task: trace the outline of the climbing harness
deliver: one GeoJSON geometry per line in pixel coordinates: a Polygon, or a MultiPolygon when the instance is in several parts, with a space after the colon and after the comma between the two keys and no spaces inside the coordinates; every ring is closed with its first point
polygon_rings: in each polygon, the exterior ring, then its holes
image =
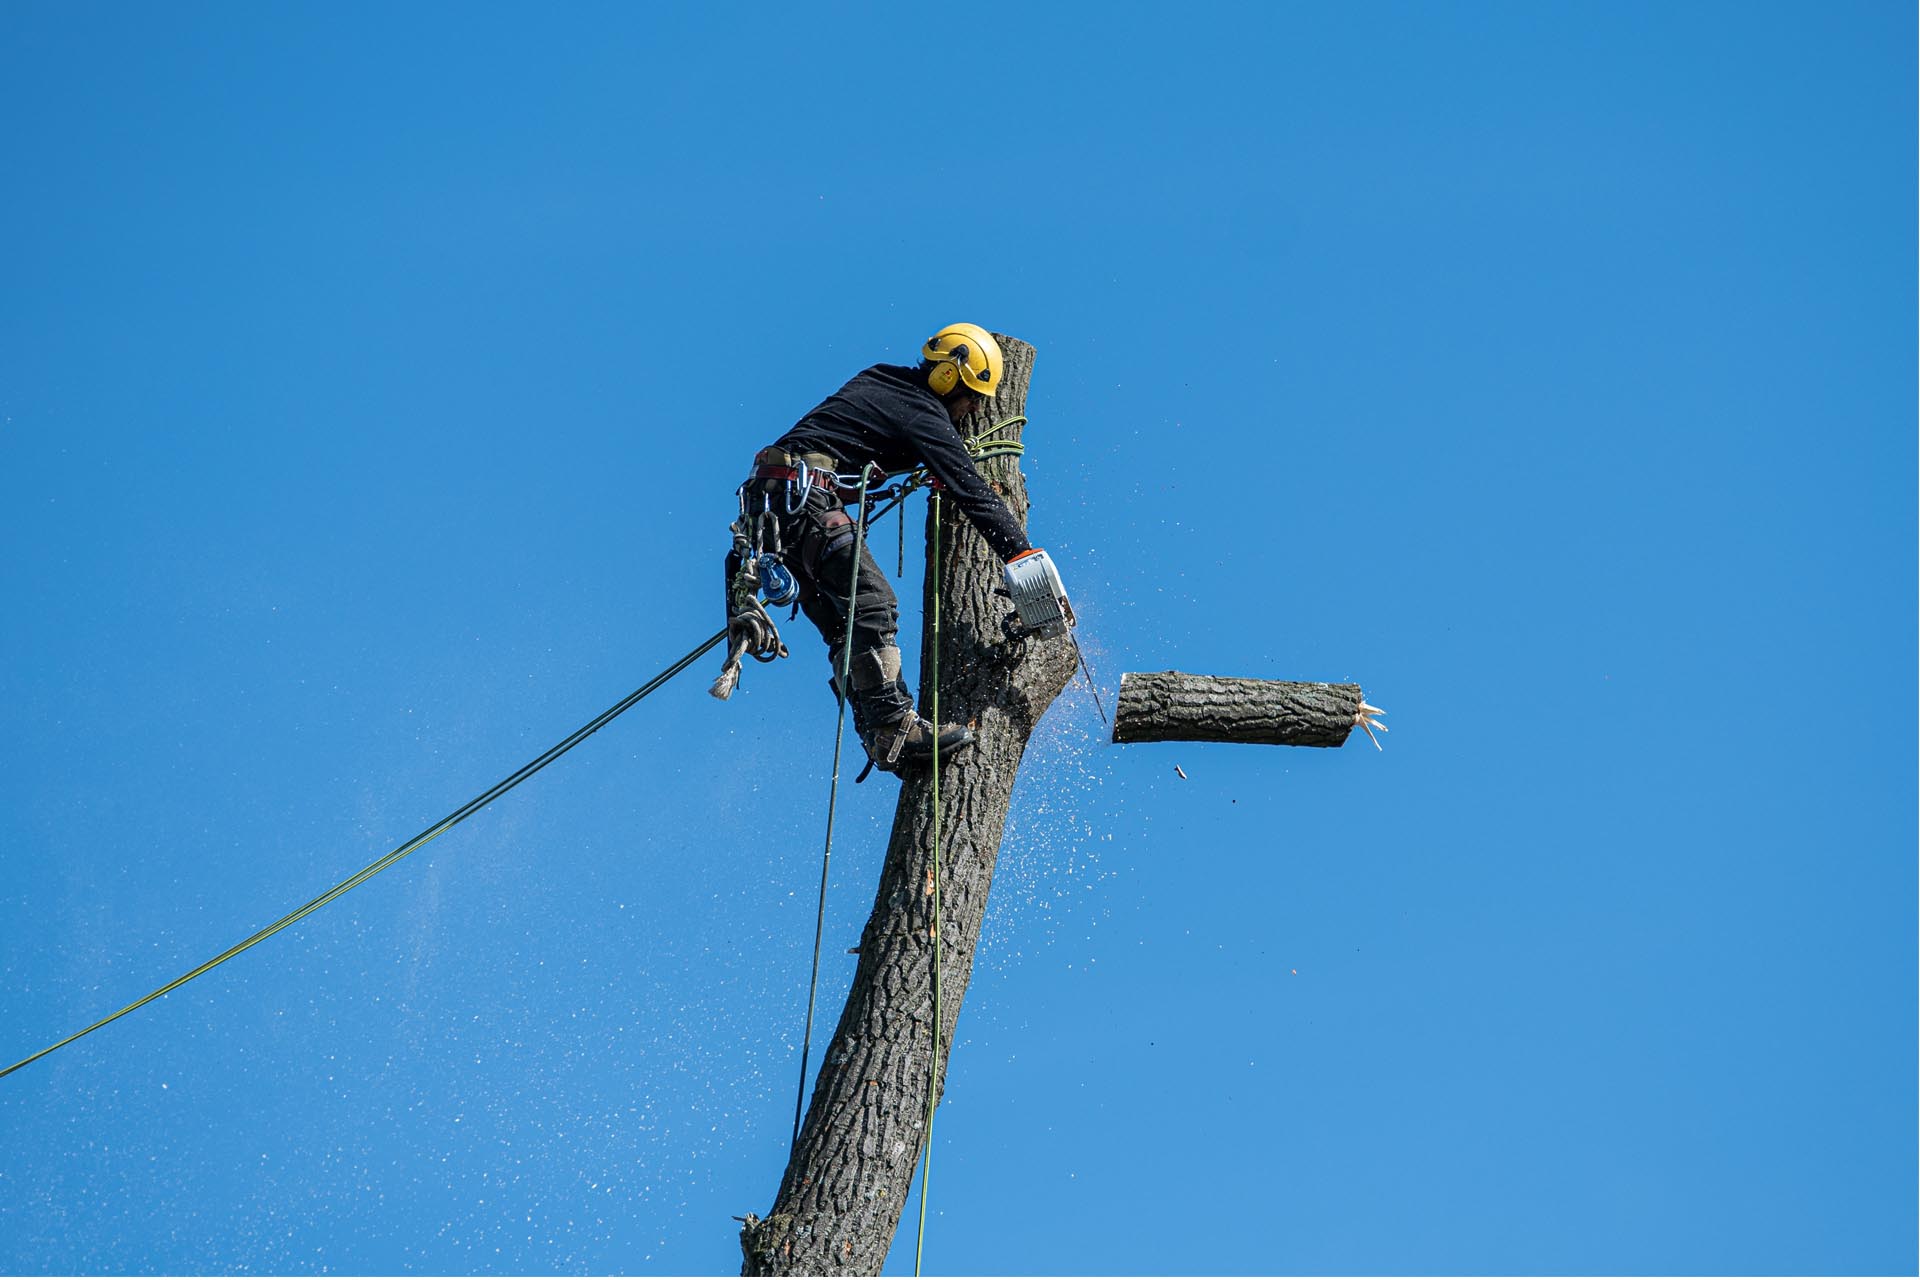
{"type": "Polygon", "coordinates": [[[2,1078],[169,993],[306,917],[415,851],[484,808],[555,761],[683,671],[728,636],[725,630],[712,635],[639,688],[525,765],[438,822],[312,900],[234,946],[120,1010],[0,1071],[2,1078]]]}
{"type": "Polygon", "coordinates": [[[728,653],[720,674],[708,691],[716,698],[728,700],[738,686],[744,657],[767,663],[789,654],[766,607],[793,607],[790,618],[798,613],[799,580],[786,562],[787,548],[782,544],[781,521],[802,513],[815,488],[830,489],[844,501],[859,501],[863,511],[873,478],[885,476],[871,465],[855,478],[836,474],[831,460],[822,455],[792,455],[775,447],[759,451],[749,478],[736,491],[740,512],[731,526],[732,545],[727,558],[728,653]]]}
{"type": "Polygon", "coordinates": [[[744,657],[765,663],[789,655],[766,606],[798,608],[799,580],[786,563],[780,522],[803,511],[819,478],[828,477],[840,489],[840,479],[805,456],[795,457],[779,449],[766,449],[757,454],[750,478],[736,490],[739,513],[731,527],[732,543],[727,559],[728,653],[721,672],[708,691],[717,699],[729,699],[738,685],[744,657]]]}

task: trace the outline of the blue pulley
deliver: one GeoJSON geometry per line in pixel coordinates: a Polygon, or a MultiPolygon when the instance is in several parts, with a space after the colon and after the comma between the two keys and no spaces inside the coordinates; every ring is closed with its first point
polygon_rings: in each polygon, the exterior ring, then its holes
{"type": "Polygon", "coordinates": [[[761,595],[767,604],[777,607],[789,605],[797,600],[799,592],[798,584],[792,572],[770,553],[761,553],[757,564],[761,595]]]}

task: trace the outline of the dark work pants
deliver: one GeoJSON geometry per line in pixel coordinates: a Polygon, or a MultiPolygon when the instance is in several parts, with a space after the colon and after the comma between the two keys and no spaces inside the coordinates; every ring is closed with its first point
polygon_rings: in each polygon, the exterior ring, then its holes
{"type": "Polygon", "coordinates": [[[802,511],[781,521],[782,539],[787,549],[786,562],[800,584],[799,606],[825,639],[831,655],[837,652],[846,638],[849,589],[853,586],[853,655],[895,647],[898,628],[898,598],[868,547],[861,547],[857,585],[852,581],[856,532],[849,513],[836,495],[816,487],[802,511]]]}

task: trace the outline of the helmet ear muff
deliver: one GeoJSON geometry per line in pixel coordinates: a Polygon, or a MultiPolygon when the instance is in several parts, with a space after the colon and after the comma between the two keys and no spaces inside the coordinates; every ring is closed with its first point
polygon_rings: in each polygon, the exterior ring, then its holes
{"type": "Polygon", "coordinates": [[[928,387],[938,397],[943,399],[950,394],[959,381],[959,367],[953,360],[943,360],[934,364],[928,374],[928,387]]]}
{"type": "Polygon", "coordinates": [[[928,385],[935,395],[943,399],[953,392],[960,380],[961,367],[959,361],[967,358],[968,350],[965,344],[960,344],[937,361],[928,374],[928,385]]]}

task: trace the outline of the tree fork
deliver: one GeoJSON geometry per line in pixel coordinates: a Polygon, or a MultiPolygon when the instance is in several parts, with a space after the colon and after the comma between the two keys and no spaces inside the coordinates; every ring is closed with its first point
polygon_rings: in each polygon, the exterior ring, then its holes
{"type": "MultiPolygon", "coordinates": [[[[878,1275],[902,1215],[925,1138],[932,1022],[933,801],[930,770],[905,772],[873,910],[864,929],[853,983],[832,1039],[825,1049],[808,1110],[772,1208],[765,1218],[748,1215],[740,1234],[744,1275],[878,1275]]],[[[1033,729],[1076,670],[1069,639],[1010,641],[1005,626],[1011,608],[1000,594],[1003,566],[951,503],[942,503],[939,564],[929,564],[923,623],[921,711],[931,713],[926,655],[936,651],[931,629],[933,584],[940,585],[942,626],[938,641],[941,718],[973,725],[976,741],[941,764],[941,996],[936,1098],[943,1092],[950,1046],[969,979],[1017,771],[1033,729]]],[[[997,396],[960,426],[964,437],[1023,414],[1035,350],[1023,341],[996,334],[1006,362],[997,396]]],[[[981,462],[980,470],[1024,528],[1030,505],[1016,457],[981,462]]],[[[1020,440],[1024,427],[1017,423],[994,435],[995,442],[1020,440]]],[[[931,545],[934,516],[930,502],[927,531],[931,545]]]]}
{"type": "Polygon", "coordinates": [[[1171,741],[1232,742],[1294,746],[1341,747],[1365,712],[1373,714],[1357,684],[1327,684],[1209,676],[1172,672],[1122,674],[1111,739],[1116,743],[1171,741]]]}

